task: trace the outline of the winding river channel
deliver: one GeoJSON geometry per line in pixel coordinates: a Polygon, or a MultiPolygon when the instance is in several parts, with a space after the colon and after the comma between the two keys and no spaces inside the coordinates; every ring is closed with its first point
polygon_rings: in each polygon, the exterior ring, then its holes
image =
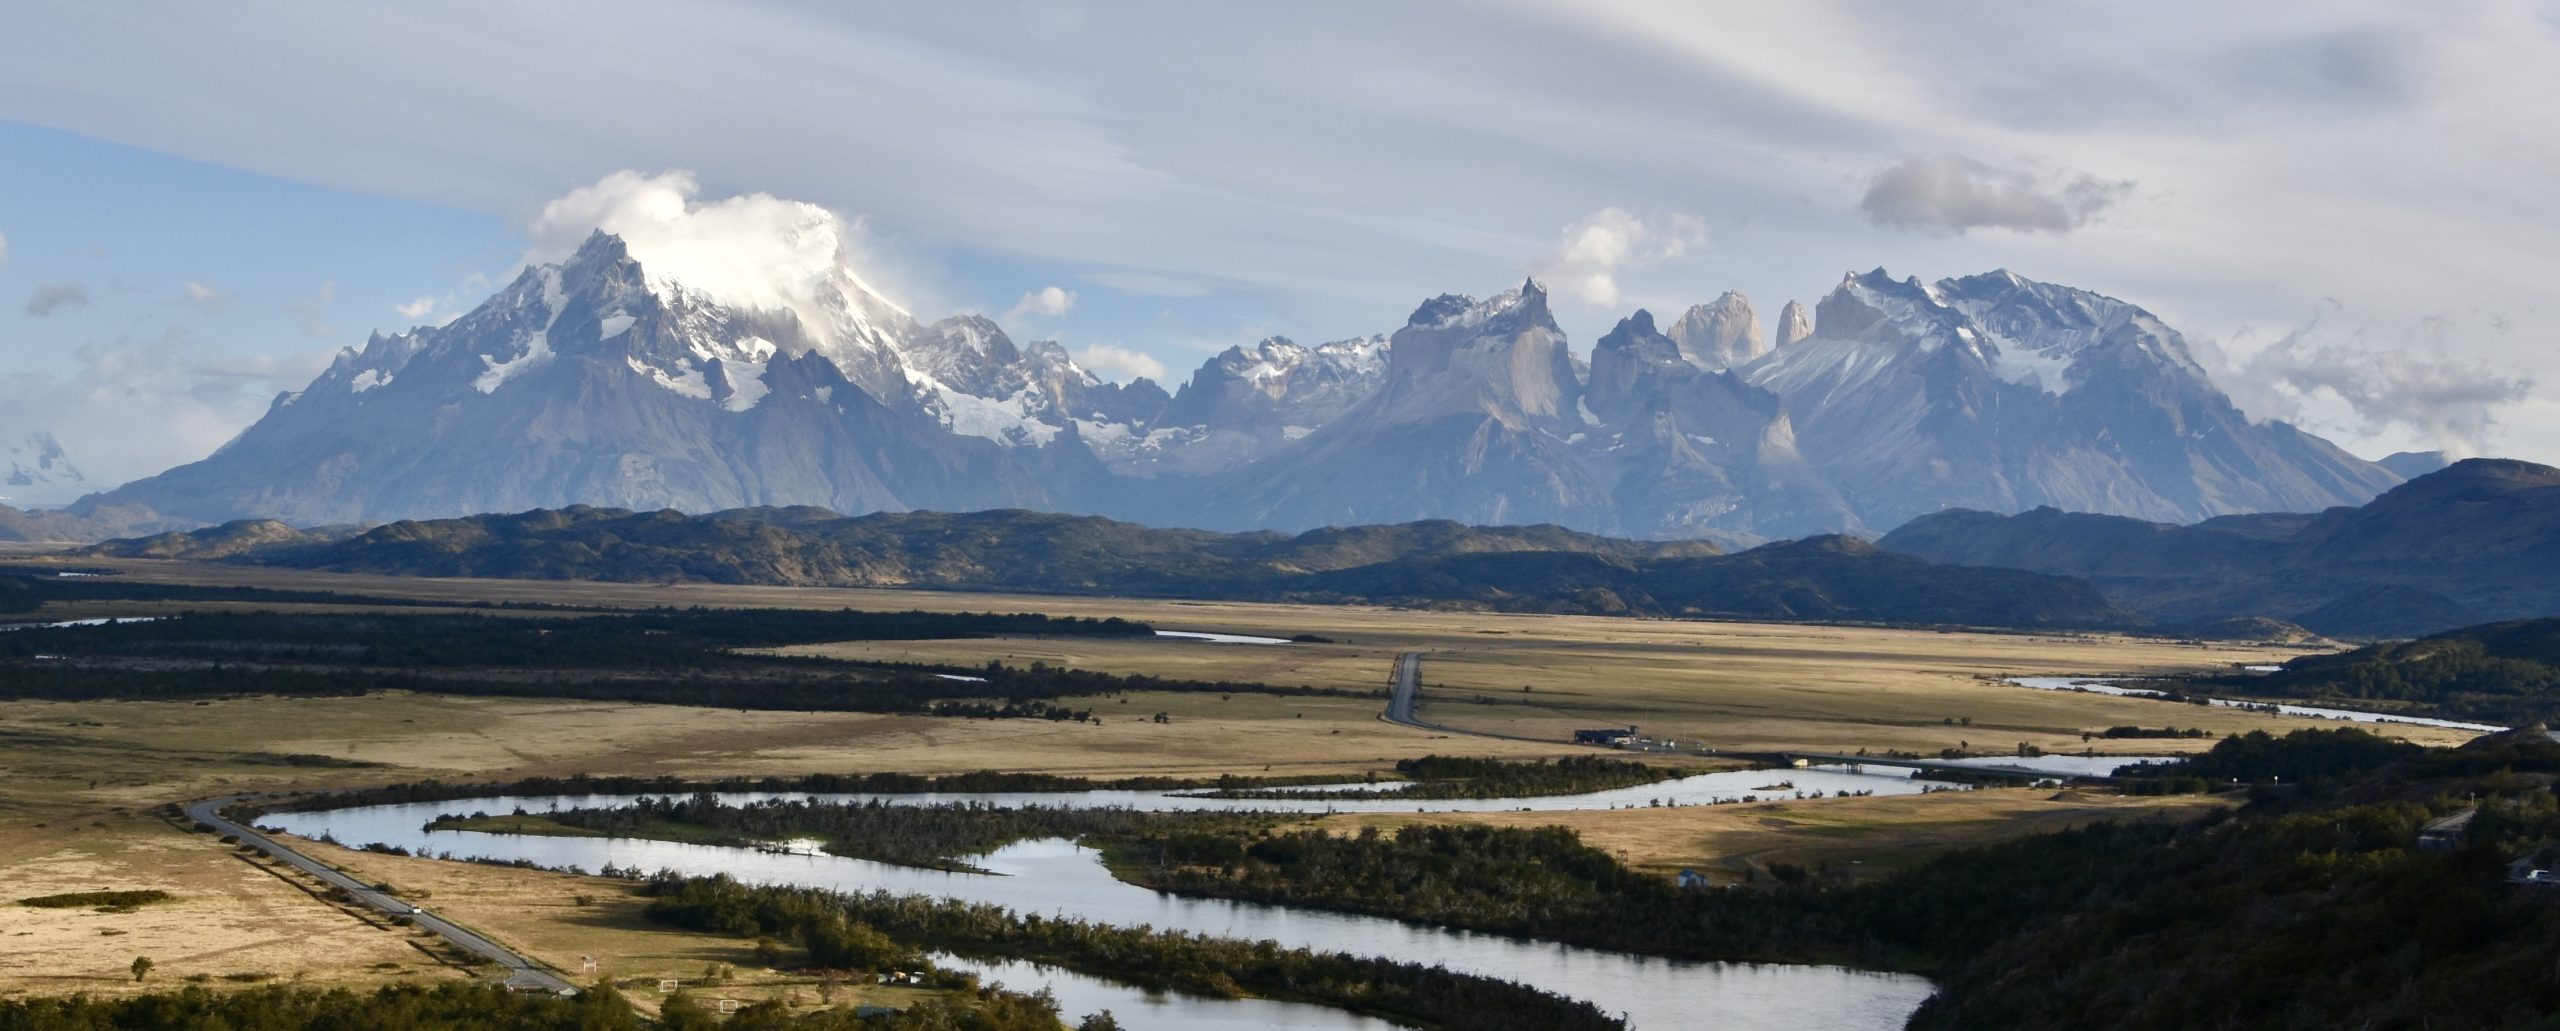
{"type": "MultiPolygon", "coordinates": [[[[1096,852],[1057,838],[1018,843],[972,861],[992,874],[937,872],[824,855],[786,854],[629,838],[576,838],[423,830],[436,815],[625,805],[634,795],[498,796],[451,801],[266,814],[259,824],[354,845],[384,843],[424,854],[526,861],[548,867],[665,869],[696,875],[726,873],[746,881],[857,891],[878,889],[971,901],[1122,926],[1146,926],[1446,965],[1450,969],[1518,981],[1586,1000],[1647,1030],[1697,1028],[1898,1028],[1933,988],[1925,978],[1824,966],[1684,962],[1460,931],[1379,918],[1242,902],[1178,897],[1119,882],[1104,869],[1096,852]]],[[[1373,799],[1214,799],[1183,792],[941,793],[900,795],[725,793],[731,804],[777,797],[918,804],[963,801],[1000,805],[1120,806],[1148,810],[1243,809],[1292,812],[1562,810],[1780,799],[1846,792],[1913,794],[1928,784],[1902,775],[1816,768],[1727,772],[1585,795],[1483,800],[1399,801],[1389,789],[1373,799]]],[[[945,965],[976,970],[1017,990],[1052,989],[1071,1018],[1106,1007],[1131,1029],[1237,1028],[1384,1029],[1385,1023],[1314,1005],[1148,993],[1105,980],[1021,964],[951,960],[945,965]]]]}
{"type": "MultiPolygon", "coordinates": [[[[2214,706],[2246,709],[2308,718],[2379,724],[2403,724],[2492,733],[2510,729],[2505,726],[2387,713],[2264,702],[2243,698],[2212,698],[2209,703],[2214,706]]],[[[2054,691],[2076,691],[2128,697],[2165,697],[2165,693],[2157,690],[2122,687],[2114,678],[2072,677],[2010,677],[2007,682],[2031,689],[2054,691]]],[[[2259,672],[2270,667],[2251,667],[2259,672]]]]}

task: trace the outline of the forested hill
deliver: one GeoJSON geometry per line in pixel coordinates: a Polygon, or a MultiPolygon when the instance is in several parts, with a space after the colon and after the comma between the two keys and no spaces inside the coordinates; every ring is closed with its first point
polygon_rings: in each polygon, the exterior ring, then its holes
{"type": "Polygon", "coordinates": [[[2470,459],[2410,480],[2360,507],[2339,507],[2315,514],[2230,515],[2185,526],[2043,508],[2014,515],[1952,509],[1913,520],[1878,541],[1887,550],[1939,562],[2023,569],[2087,579],[2118,605],[2163,622],[2198,622],[2229,617],[2270,617],[2334,636],[2401,637],[2502,620],[2560,615],[2560,506],[2560,469],[2521,461],[2470,459]]]}
{"type": "Polygon", "coordinates": [[[2560,888],[2511,882],[2515,865],[2546,867],[2560,851],[2560,807],[2551,786],[2560,770],[2560,749],[2537,728],[2479,739],[2457,750],[2421,750],[2350,729],[2228,739],[2178,773],[2259,784],[2250,806],[2201,823],[2104,825],[1949,854],[1918,872],[1908,891],[1885,901],[1886,925],[1929,937],[1951,961],[1937,976],[1940,991],[1911,1019],[1912,1028],[2058,1027],[2545,1028],[2560,1007],[2560,888]],[[2440,852],[2418,847],[2423,827],[2466,806],[2478,813],[2440,852]]]}
{"type": "Polygon", "coordinates": [[[2304,656],[2263,677],[2236,677],[2217,682],[2237,692],[2275,697],[2369,703],[2400,703],[2459,718],[2489,720],[2513,725],[2560,721],[2560,617],[2472,626],[2411,641],[2378,644],[2343,653],[2304,656]]]}
{"type": "Polygon", "coordinates": [[[1852,538],[1825,537],[1775,544],[1730,556],[1704,541],[1636,541],[1589,535],[1552,526],[1472,527],[1445,521],[1323,529],[1295,535],[1157,529],[1112,520],[1008,510],[956,514],[916,512],[844,517],[818,508],[751,509],[704,515],[577,507],[433,521],[403,521],[351,535],[301,531],[270,520],[236,523],[190,533],[108,542],[87,552],[102,556],[224,560],[322,570],[403,575],[961,589],[1283,601],[1364,602],[1531,612],[1860,621],[2038,628],[2123,626],[2130,622],[2082,581],[2030,572],[1952,567],[1885,553],[1852,538]]]}

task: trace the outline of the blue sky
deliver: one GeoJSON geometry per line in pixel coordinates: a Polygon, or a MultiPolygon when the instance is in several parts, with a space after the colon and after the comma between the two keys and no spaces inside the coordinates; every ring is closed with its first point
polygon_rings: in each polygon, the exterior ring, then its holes
{"type": "Polygon", "coordinates": [[[1392,330],[1424,296],[1497,291],[1537,273],[1579,348],[1639,305],[1664,315],[1738,288],[1771,314],[1868,267],[1935,278],[2001,268],[2135,300],[2186,331],[2219,383],[2256,417],[2292,419],[2368,455],[2426,446],[2560,461],[2560,357],[2547,344],[2560,235],[2560,113],[2522,99],[2560,95],[2560,5],[2541,0],[2415,6],[2393,3],[2095,5],[1989,2],[1950,8],[1863,4],[1469,3],[1198,5],[1023,0],[1015,4],[572,2],[535,5],[37,3],[21,8],[0,44],[0,445],[53,431],[100,486],[203,455],[364,334],[473,304],[526,253],[525,228],[547,202],[618,172],[691,171],[704,200],[757,192],[817,203],[861,224],[863,275],[923,318],[971,310],[1004,317],[1044,289],[1063,302],[1005,319],[1018,337],[1057,337],[1118,377],[1160,365],[1178,380],[1216,349],[1275,333],[1311,341],[1392,330]]]}

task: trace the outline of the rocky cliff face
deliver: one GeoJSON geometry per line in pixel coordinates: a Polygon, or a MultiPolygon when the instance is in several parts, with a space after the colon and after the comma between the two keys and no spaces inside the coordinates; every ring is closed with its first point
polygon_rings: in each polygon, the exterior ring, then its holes
{"type": "Polygon", "coordinates": [[[1665,335],[1677,344],[1681,357],[1698,367],[1712,371],[1728,369],[1744,365],[1767,352],[1766,336],[1748,299],[1739,293],[1725,292],[1712,303],[1693,306],[1666,331],[1665,335]]]}

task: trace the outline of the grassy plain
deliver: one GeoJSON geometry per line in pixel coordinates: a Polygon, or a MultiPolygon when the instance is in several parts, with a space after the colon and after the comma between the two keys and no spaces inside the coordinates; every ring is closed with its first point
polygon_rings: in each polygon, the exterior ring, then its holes
{"type": "MultiPolygon", "coordinates": [[[[1394,653],[1425,652],[1425,716],[1466,729],[1561,739],[1573,727],[1636,724],[1647,731],[1739,751],[1773,748],[2010,750],[2022,741],[2050,751],[2158,754],[2209,748],[2211,740],[2082,741],[2080,734],[2119,725],[2199,727],[2218,734],[2305,726],[2303,719],[2093,695],[2034,692],[1982,678],[2018,675],[2134,674],[2213,670],[2280,661],[2305,650],[2298,646],[2179,641],[2108,634],[2032,634],[1402,610],[1368,606],[1324,606],[862,589],[399,578],[218,565],[124,560],[99,563],[137,579],[340,592],[447,601],[520,601],[600,607],[689,605],[954,611],[1022,611],[1144,619],[1160,628],[1286,637],[1311,632],[1338,643],[1281,647],[1123,641],[988,640],[809,646],[811,654],[962,665],[1041,660],[1109,671],[1366,689],[1381,686],[1394,653]]],[[[2463,733],[2393,725],[2381,731],[2427,744],[2457,744],[2463,733]]]]}
{"type": "MultiPolygon", "coordinates": [[[[0,869],[19,895],[162,887],[180,900],[127,914],[25,909],[0,900],[0,952],[37,961],[0,963],[0,993],[130,990],[130,959],[147,953],[159,964],[146,986],[184,977],[264,972],[341,984],[451,975],[400,934],[321,903],[288,881],[147,815],[157,804],[233,791],[578,773],[699,776],[810,772],[1032,770],[1084,775],[1359,774],[1423,753],[1554,757],[1573,747],[1427,732],[1378,722],[1379,699],[1159,693],[1071,701],[1103,716],[1098,725],[725,710],[384,693],[359,698],[9,704],[0,710],[0,869]]],[[[1017,639],[813,646],[815,654],[968,665],[1040,661],[1115,672],[1380,691],[1397,652],[1425,652],[1425,718],[1467,728],[1560,738],[1569,727],[1628,724],[1725,748],[2009,749],[2019,742],[2077,753],[2082,732],[2120,724],[2201,726],[2219,733],[2311,725],[2301,720],[2101,696],[2033,692],[1980,679],[1996,675],[2160,672],[2279,660],[2291,651],[2146,639],[1401,611],[1386,609],[874,590],[409,579],[177,563],[88,561],[142,580],[333,591],[447,602],[524,601],[602,609],[670,605],[1001,611],[1140,618],[1165,629],[1331,637],[1335,643],[1264,646],[1145,641],[1017,639]]],[[[1698,867],[1733,877],[1778,858],[1879,869],[1943,847],[2128,812],[2211,803],[1997,792],[1682,809],[1434,817],[1570,826],[1646,869],[1698,867]]],[[[576,954],[605,953],[612,976],[698,976],[704,963],[741,961],[742,945],[642,928],[624,897],[546,874],[346,853],[346,865],[434,891],[434,906],[574,971],[576,954]]],[[[2115,755],[2203,747],[2210,741],[2093,742],[2115,755]]],[[[2446,744],[2468,735],[2392,727],[2415,740],[2446,744]]],[[[774,974],[756,991],[815,991],[774,974]]]]}

